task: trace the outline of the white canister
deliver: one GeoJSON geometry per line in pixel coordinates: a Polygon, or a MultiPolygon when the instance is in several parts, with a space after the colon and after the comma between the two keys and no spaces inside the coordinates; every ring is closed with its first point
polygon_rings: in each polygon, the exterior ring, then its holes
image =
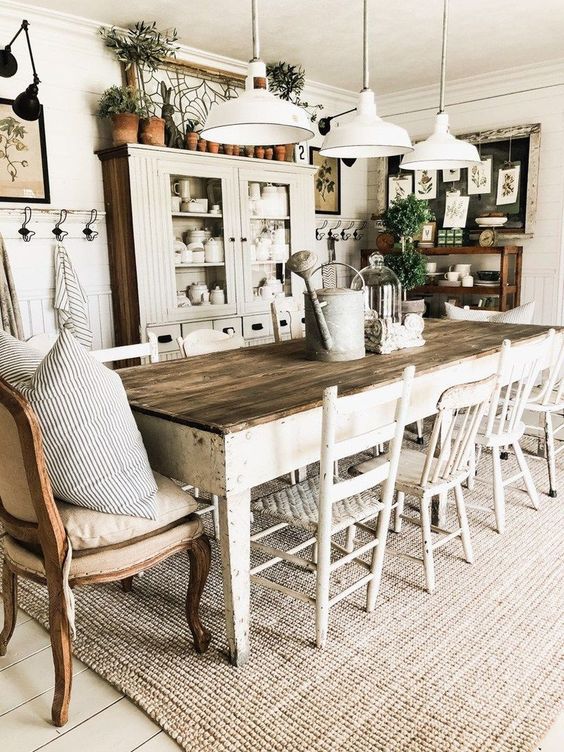
{"type": "Polygon", "coordinates": [[[197,264],[205,263],[205,252],[202,248],[201,250],[193,250],[192,253],[192,263],[199,263],[197,264]]]}
{"type": "Polygon", "coordinates": [[[464,287],[473,287],[474,283],[474,279],[471,275],[467,275],[463,277],[462,276],[461,285],[464,287]]]}
{"type": "Polygon", "coordinates": [[[206,239],[206,231],[202,229],[196,229],[189,231],[188,236],[189,243],[199,243],[203,244],[206,239]]]}
{"type": "Polygon", "coordinates": [[[202,303],[202,297],[207,293],[209,298],[209,292],[207,286],[204,282],[194,282],[189,286],[188,291],[188,296],[190,301],[192,305],[198,305],[202,303]]]}
{"type": "Polygon", "coordinates": [[[224,252],[223,243],[220,239],[211,237],[205,244],[205,259],[206,263],[221,263],[224,259],[224,252]]]}
{"type": "Polygon", "coordinates": [[[180,255],[180,259],[182,264],[188,264],[193,262],[193,254],[192,250],[185,248],[183,249],[180,255]]]}
{"type": "Polygon", "coordinates": [[[225,293],[223,289],[221,289],[217,284],[216,287],[211,291],[210,296],[210,303],[213,305],[225,305],[225,293]]]}

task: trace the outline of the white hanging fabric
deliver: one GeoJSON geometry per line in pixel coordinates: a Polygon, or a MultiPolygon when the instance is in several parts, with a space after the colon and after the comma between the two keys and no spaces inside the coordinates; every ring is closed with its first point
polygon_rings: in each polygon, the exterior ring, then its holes
{"type": "Polygon", "coordinates": [[[59,329],[63,327],[70,329],[78,341],[87,349],[91,349],[93,336],[88,317],[88,305],[86,297],[68,253],[62,243],[57,243],[54,256],[55,266],[55,293],[54,306],[57,316],[59,329]]]}
{"type": "Polygon", "coordinates": [[[12,275],[8,256],[3,237],[0,233],[0,328],[16,338],[23,339],[24,335],[19,305],[14,282],[12,275]]]}

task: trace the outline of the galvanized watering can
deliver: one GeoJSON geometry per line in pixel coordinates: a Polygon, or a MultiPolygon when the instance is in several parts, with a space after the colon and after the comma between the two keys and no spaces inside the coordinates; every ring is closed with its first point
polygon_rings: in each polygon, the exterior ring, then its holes
{"type": "Polygon", "coordinates": [[[310,359],[328,362],[356,360],[365,357],[364,319],[364,281],[359,272],[350,265],[336,262],[316,267],[318,259],[314,253],[307,251],[292,254],[287,265],[292,271],[302,277],[307,285],[304,293],[305,305],[306,356],[310,359]],[[312,275],[317,271],[333,265],[342,265],[352,270],[362,281],[362,289],[358,290],[334,287],[315,290],[311,281],[312,275]]]}

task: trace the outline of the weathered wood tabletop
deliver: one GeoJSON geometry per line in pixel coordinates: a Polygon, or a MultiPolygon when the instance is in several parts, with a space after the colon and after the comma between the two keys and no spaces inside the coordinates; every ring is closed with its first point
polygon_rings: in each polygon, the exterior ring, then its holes
{"type": "Polygon", "coordinates": [[[456,363],[489,355],[500,349],[503,339],[507,338],[516,343],[545,333],[549,327],[438,320],[427,320],[424,334],[426,344],[422,347],[399,351],[388,355],[371,354],[357,361],[326,363],[307,360],[304,354],[304,340],[298,340],[277,344],[244,348],[236,350],[120,370],[121,376],[132,408],[137,411],[216,433],[226,434],[319,406],[324,388],[337,384],[341,394],[349,394],[399,379],[404,368],[410,364],[415,364],[418,376],[456,363]]]}

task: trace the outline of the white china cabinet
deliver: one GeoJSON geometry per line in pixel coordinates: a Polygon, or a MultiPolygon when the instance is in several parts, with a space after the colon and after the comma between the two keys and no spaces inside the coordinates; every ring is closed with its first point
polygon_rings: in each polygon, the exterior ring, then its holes
{"type": "Polygon", "coordinates": [[[286,262],[290,252],[314,246],[314,204],[313,177],[315,168],[303,165],[131,144],[98,152],[102,163],[107,220],[116,346],[144,340],[147,328],[157,334],[163,356],[175,357],[177,337],[203,327],[240,333],[251,343],[271,340],[272,330],[269,309],[272,297],[302,292],[301,281],[287,271],[286,262]]]}

